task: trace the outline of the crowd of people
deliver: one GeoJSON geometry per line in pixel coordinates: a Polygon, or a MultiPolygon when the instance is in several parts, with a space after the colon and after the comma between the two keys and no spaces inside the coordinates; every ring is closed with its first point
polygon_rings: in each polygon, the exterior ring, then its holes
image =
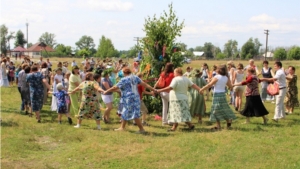
{"type": "Polygon", "coordinates": [[[71,64],[72,70],[68,70],[68,62],[58,62],[56,69],[52,69],[52,64],[48,58],[44,61],[42,57],[36,62],[31,61],[29,57],[25,57],[21,64],[15,67],[9,57],[3,57],[1,61],[0,78],[0,87],[11,86],[16,82],[21,100],[21,110],[30,116],[34,112],[38,123],[41,123],[40,111],[47,102],[48,95],[52,95],[51,110],[58,112],[58,123],[62,125],[62,115],[66,116],[69,124],[73,124],[72,117],[77,117],[75,128],[80,128],[83,119],[94,119],[99,130],[101,129],[100,124],[101,118],[106,124],[111,122],[110,115],[114,105],[114,96],[119,96],[120,100],[117,107],[117,112],[120,117],[121,126],[114,131],[124,131],[127,121],[133,120],[139,129],[136,133],[145,133],[144,126],[150,125],[146,122],[148,110],[143,101],[143,94],[155,96],[160,95],[162,102],[162,125],[168,125],[173,126],[167,131],[172,132],[176,131],[179,123],[186,123],[190,131],[196,127],[191,123],[193,117],[197,117],[198,123],[202,123],[202,118],[208,110],[205,103],[212,94],[212,103],[209,120],[217,124],[212,130],[221,130],[221,121],[226,121],[228,129],[232,126],[232,121],[237,118],[230,106],[231,104],[237,112],[246,117],[246,123],[250,123],[250,117],[262,117],[264,125],[269,121],[267,117],[269,113],[264,104],[268,97],[275,97],[275,111],[273,121],[277,122],[288,114],[293,113],[295,107],[299,106],[297,83],[297,77],[295,73],[295,67],[289,65],[288,69],[283,69],[281,61],[276,61],[272,70],[267,61],[263,61],[261,71],[255,65],[253,60],[249,60],[249,65],[245,66],[239,62],[236,67],[234,62],[230,61],[223,65],[214,65],[212,71],[205,62],[200,70],[187,67],[185,73],[182,68],[175,68],[171,62],[166,64],[153,87],[144,81],[144,73],[140,71],[139,61],[135,60],[132,67],[121,60],[114,62],[110,59],[102,60],[86,59],[78,65],[74,59],[71,64]],[[267,87],[272,83],[277,83],[279,87],[277,96],[268,96],[267,87]],[[105,104],[103,116],[101,112],[101,103],[105,104]],[[226,98],[230,95],[229,104],[226,98]],[[261,93],[259,89],[259,83],[261,83],[261,93]],[[112,95],[116,91],[119,95],[112,95]],[[243,105],[243,96],[246,100],[243,105]]]}

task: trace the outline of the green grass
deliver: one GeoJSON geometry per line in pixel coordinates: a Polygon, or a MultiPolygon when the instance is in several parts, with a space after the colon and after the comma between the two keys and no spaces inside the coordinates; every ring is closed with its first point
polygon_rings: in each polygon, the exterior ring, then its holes
{"type": "MultiPolygon", "coordinates": [[[[99,131],[95,130],[96,125],[93,120],[84,120],[80,129],[75,129],[68,124],[64,116],[62,125],[57,124],[57,114],[50,111],[50,105],[45,105],[42,111],[42,123],[38,124],[34,118],[30,118],[19,111],[20,103],[20,97],[16,87],[1,88],[1,165],[2,169],[19,168],[102,168],[188,168],[251,168],[274,168],[295,169],[300,168],[300,132],[300,112],[298,107],[294,113],[278,123],[269,121],[269,125],[262,125],[262,118],[251,118],[251,124],[242,124],[246,119],[237,113],[238,119],[234,121],[232,130],[223,129],[219,132],[211,132],[210,128],[215,125],[208,121],[208,116],[205,117],[202,125],[196,124],[196,129],[191,132],[184,130],[185,126],[180,125],[179,130],[173,133],[165,132],[169,127],[162,127],[160,121],[154,121],[153,115],[149,115],[150,127],[144,127],[149,132],[145,135],[137,135],[133,133],[138,130],[136,126],[128,125],[126,132],[114,132],[113,129],[119,127],[118,118],[113,113],[113,124],[101,124],[103,130],[99,131]]],[[[267,102],[265,104],[269,112],[268,119],[272,118],[274,114],[274,104],[267,102]]],[[[199,67],[203,61],[193,61],[190,66],[199,67]]],[[[284,66],[291,64],[300,66],[300,62],[285,62],[284,66]]],[[[222,61],[208,61],[209,66],[222,61]]],[[[207,101],[207,108],[209,112],[211,101],[207,101]]],[[[299,78],[300,70],[296,69],[299,78]]],[[[197,123],[195,118],[192,123],[197,123]]],[[[225,127],[225,121],[221,125],[225,127]]]]}

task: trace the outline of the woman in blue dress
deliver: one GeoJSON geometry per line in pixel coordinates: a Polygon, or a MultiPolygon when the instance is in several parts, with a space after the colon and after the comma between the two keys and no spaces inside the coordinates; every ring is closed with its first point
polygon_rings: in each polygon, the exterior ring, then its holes
{"type": "Polygon", "coordinates": [[[140,84],[145,87],[153,91],[157,91],[156,90],[136,76],[131,74],[131,69],[127,67],[122,69],[122,70],[124,77],[113,87],[102,93],[106,94],[110,92],[121,90],[121,96],[120,103],[122,106],[122,110],[121,114],[122,120],[121,127],[117,129],[114,130],[117,131],[122,131],[124,130],[126,125],[126,121],[134,119],[136,123],[140,130],[136,133],[145,133],[145,131],[141,123],[140,116],[141,116],[140,109],[140,99],[139,94],[137,88],[137,84],[140,84]]]}
{"type": "Polygon", "coordinates": [[[28,74],[26,78],[27,83],[29,83],[30,91],[31,109],[31,111],[36,113],[36,118],[38,123],[41,123],[40,112],[41,108],[42,110],[43,102],[44,89],[43,82],[47,88],[50,89],[50,87],[47,82],[47,81],[42,74],[43,73],[38,72],[38,67],[35,65],[34,64],[31,68],[32,73],[28,74]]]}

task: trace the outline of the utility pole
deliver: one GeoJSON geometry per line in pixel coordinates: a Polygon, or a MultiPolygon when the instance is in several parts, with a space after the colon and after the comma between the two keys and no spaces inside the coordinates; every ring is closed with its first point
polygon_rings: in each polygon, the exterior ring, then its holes
{"type": "Polygon", "coordinates": [[[263,30],[265,31],[264,34],[266,34],[266,43],[265,56],[265,60],[266,60],[268,48],[268,40],[269,30],[267,29],[268,30],[263,30]]]}
{"type": "Polygon", "coordinates": [[[29,44],[28,39],[28,28],[29,24],[28,23],[28,19],[26,22],[26,33],[27,47],[28,50],[28,42],[29,44]]]}
{"type": "Polygon", "coordinates": [[[141,38],[142,39],[141,37],[134,37],[134,41],[137,41],[137,46],[139,46],[139,42],[141,38]]]}

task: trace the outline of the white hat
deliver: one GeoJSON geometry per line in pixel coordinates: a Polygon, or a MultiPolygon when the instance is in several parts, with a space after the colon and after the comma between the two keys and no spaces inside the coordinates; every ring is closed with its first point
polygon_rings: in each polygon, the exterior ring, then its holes
{"type": "Polygon", "coordinates": [[[56,86],[57,91],[58,90],[61,90],[65,87],[61,84],[63,83],[58,83],[56,86]]]}

